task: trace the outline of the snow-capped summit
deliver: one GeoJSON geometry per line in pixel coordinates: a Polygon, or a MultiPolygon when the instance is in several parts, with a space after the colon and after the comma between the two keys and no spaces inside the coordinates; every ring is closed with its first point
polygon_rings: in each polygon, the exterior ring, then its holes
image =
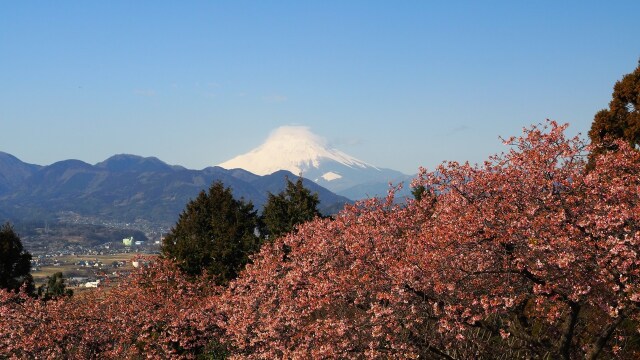
{"type": "MultiPolygon", "coordinates": [[[[230,169],[235,168],[241,168],[258,175],[267,175],[279,170],[287,170],[295,174],[301,173],[313,168],[319,168],[321,163],[327,160],[332,160],[349,167],[371,168],[375,167],[335,149],[328,148],[324,139],[311,132],[307,126],[283,126],[273,131],[263,144],[247,153],[236,157],[219,165],[224,168],[230,169]]],[[[335,179],[340,174],[326,176],[335,179]]]]}
{"type": "MultiPolygon", "coordinates": [[[[311,132],[307,126],[284,126],[274,130],[263,144],[245,154],[237,156],[218,165],[227,169],[241,168],[258,175],[267,175],[280,170],[286,170],[312,180],[324,187],[334,192],[339,193],[353,187],[368,183],[381,183],[386,184],[390,181],[396,181],[401,178],[406,179],[406,175],[396,171],[376,167],[334,148],[329,147],[325,139],[311,132]]],[[[378,194],[364,194],[357,196],[351,194],[350,198],[372,196],[378,194]]]]}

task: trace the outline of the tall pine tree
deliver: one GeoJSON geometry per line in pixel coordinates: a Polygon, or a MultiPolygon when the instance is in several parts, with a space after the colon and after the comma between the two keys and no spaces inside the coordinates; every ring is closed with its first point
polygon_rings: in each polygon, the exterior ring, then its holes
{"type": "Polygon", "coordinates": [[[318,195],[304,187],[302,177],[298,177],[297,181],[294,183],[287,178],[286,180],[287,184],[285,190],[275,195],[271,193],[268,194],[268,199],[263,211],[262,217],[268,234],[271,239],[284,235],[294,230],[296,225],[309,221],[316,217],[321,215],[317,208],[319,202],[318,195]]]}
{"type": "Polygon", "coordinates": [[[20,239],[10,224],[6,222],[0,229],[0,289],[18,290],[25,284],[28,292],[34,291],[33,279],[30,273],[31,267],[31,254],[24,249],[20,239]]]}
{"type": "Polygon", "coordinates": [[[260,245],[259,230],[259,218],[251,203],[246,203],[242,200],[235,200],[232,195],[231,189],[227,188],[220,182],[214,182],[207,192],[201,191],[197,198],[189,202],[180,216],[178,221],[165,239],[162,246],[162,252],[164,256],[175,261],[186,273],[194,275],[202,273],[204,269],[216,278],[216,283],[223,284],[236,277],[249,260],[249,256],[258,250],[260,245]]]}

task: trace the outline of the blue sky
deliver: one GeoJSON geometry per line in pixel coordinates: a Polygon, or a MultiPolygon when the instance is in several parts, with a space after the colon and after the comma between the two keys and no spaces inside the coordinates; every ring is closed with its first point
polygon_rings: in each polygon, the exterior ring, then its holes
{"type": "Polygon", "coordinates": [[[420,166],[432,168],[445,160],[481,162],[489,155],[504,150],[498,137],[520,134],[522,127],[549,119],[571,123],[570,133],[587,132],[595,112],[608,106],[614,82],[635,69],[640,57],[640,2],[636,1],[307,1],[13,1],[3,1],[0,6],[0,149],[28,162],[44,165],[72,157],[94,164],[118,152],[157,157],[169,163],[198,169],[223,162],[260,144],[274,128],[284,125],[305,125],[339,149],[375,165],[414,174],[420,166]]]}

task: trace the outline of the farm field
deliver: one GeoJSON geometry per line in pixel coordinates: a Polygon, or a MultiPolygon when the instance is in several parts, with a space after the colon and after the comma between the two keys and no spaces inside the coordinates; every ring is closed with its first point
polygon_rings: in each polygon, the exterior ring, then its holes
{"type": "Polygon", "coordinates": [[[137,252],[122,253],[102,255],[94,255],[90,254],[82,255],[68,255],[46,258],[40,266],[35,266],[32,270],[32,274],[36,287],[47,282],[47,278],[57,272],[62,272],[68,288],[75,291],[88,289],[83,285],[89,281],[94,281],[100,279],[103,283],[109,279],[113,279],[128,273],[133,269],[132,260],[138,256],[154,256],[147,253],[137,252]]]}

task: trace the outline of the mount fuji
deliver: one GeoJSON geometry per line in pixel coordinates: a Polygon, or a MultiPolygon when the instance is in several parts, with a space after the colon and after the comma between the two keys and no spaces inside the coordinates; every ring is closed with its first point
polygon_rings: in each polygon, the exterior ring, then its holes
{"type": "Polygon", "coordinates": [[[328,146],[326,140],[310,131],[308,127],[302,126],[285,126],[275,129],[263,144],[245,154],[240,155],[218,165],[223,168],[230,169],[243,169],[257,175],[268,175],[280,170],[286,170],[311,180],[337,194],[355,200],[370,197],[386,195],[390,182],[395,184],[408,181],[412,177],[391,169],[380,168],[358,159],[334,148],[328,146]]]}

